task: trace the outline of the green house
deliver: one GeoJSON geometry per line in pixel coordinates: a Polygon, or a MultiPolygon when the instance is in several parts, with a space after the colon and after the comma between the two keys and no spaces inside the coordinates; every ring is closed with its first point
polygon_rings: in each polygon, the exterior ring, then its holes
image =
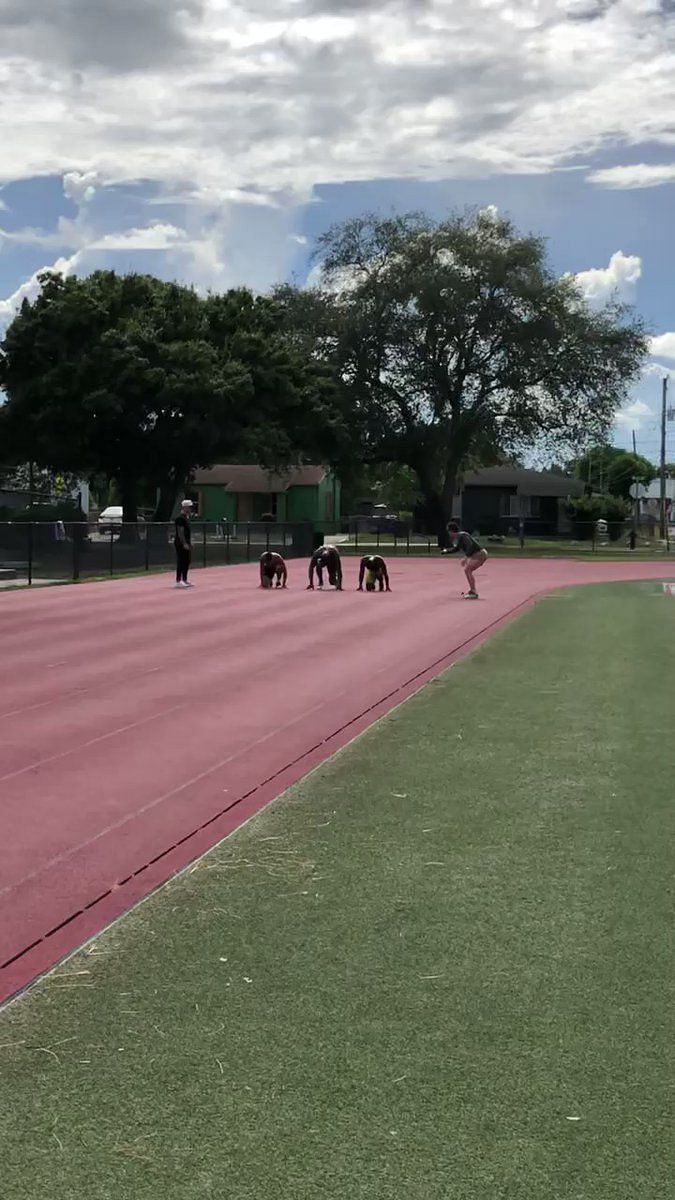
{"type": "Polygon", "coordinates": [[[261,520],[263,516],[270,515],[278,522],[319,522],[339,520],[341,515],[341,489],[339,481],[328,468],[317,466],[304,466],[292,469],[283,474],[268,473],[262,467],[251,465],[218,465],[196,471],[191,489],[199,495],[199,517],[207,521],[239,523],[261,520]]]}

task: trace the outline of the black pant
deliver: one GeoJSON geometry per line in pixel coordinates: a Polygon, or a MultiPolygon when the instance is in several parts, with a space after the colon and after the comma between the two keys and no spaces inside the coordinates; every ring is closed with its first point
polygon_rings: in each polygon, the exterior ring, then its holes
{"type": "Polygon", "coordinates": [[[176,582],[187,582],[191,559],[191,548],[176,544],[175,548],[176,550],[176,582]]]}

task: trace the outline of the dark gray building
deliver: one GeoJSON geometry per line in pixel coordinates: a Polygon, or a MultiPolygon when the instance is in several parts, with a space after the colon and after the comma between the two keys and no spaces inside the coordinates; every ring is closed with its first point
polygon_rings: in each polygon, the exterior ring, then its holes
{"type": "Polygon", "coordinates": [[[496,466],[465,474],[457,501],[463,527],[469,530],[479,530],[481,534],[505,534],[511,529],[518,529],[520,520],[524,521],[525,531],[529,536],[564,534],[570,532],[570,523],[565,512],[568,502],[584,494],[584,484],[580,481],[556,474],[507,466],[496,466]]]}

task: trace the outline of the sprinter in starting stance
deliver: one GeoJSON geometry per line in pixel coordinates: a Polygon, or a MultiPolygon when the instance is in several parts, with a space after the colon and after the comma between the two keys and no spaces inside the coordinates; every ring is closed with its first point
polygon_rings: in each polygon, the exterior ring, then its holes
{"type": "Polygon", "coordinates": [[[338,590],[342,590],[342,565],[338,550],[333,545],[324,545],[315,551],[311,559],[309,569],[309,580],[307,590],[314,590],[314,572],[317,574],[319,588],[323,589],[323,572],[326,571],[329,584],[338,590]]]}
{"type": "Polygon", "coordinates": [[[284,559],[279,553],[267,551],[262,554],[260,561],[260,588],[271,588],[275,586],[279,588],[286,588],[288,573],[284,559]]]}
{"type": "Polygon", "coordinates": [[[361,559],[359,577],[358,590],[363,591],[364,578],[366,590],[373,593],[378,585],[380,591],[391,591],[386,563],[383,557],[375,554],[366,556],[361,559]]]}

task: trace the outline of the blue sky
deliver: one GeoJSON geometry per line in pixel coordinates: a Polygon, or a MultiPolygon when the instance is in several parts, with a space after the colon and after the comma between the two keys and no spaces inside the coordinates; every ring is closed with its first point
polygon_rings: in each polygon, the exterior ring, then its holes
{"type": "Polygon", "coordinates": [[[24,295],[36,293],[35,273],[48,266],[80,274],[99,266],[148,271],[207,289],[246,283],[261,290],[286,277],[306,278],[313,242],[331,223],[364,210],[403,211],[422,208],[439,217],[456,208],[494,204],[522,229],[545,235],[554,269],[575,274],[594,303],[615,294],[636,305],[654,335],[654,359],[617,420],[616,441],[628,445],[634,428],[640,450],[652,457],[657,453],[661,374],[675,368],[675,314],[673,310],[675,163],[675,11],[668,0],[468,0],[276,0],[101,0],[2,0],[0,7],[0,82],[3,97],[0,166],[0,330],[24,295]]]}

